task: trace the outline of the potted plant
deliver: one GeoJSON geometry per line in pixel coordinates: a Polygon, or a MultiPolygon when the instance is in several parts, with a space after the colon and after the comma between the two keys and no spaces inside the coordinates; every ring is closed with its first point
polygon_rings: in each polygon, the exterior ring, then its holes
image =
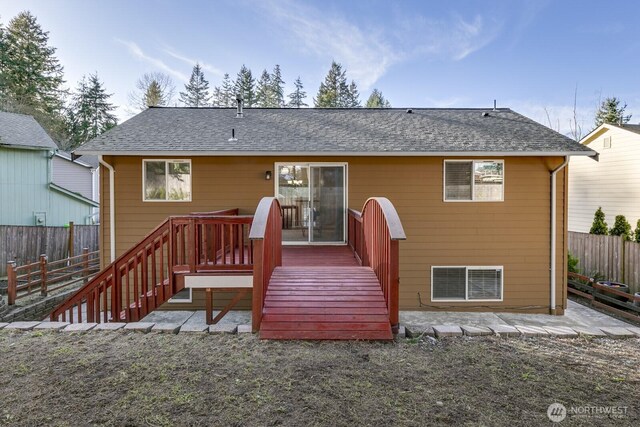
{"type": "MultiPolygon", "coordinates": [[[[629,286],[625,284],[619,282],[611,281],[597,281],[598,284],[617,290],[622,292],[629,293],[629,286]]],[[[628,299],[622,296],[607,293],[600,291],[596,292],[611,297],[624,302],[628,302],[628,299]]]]}

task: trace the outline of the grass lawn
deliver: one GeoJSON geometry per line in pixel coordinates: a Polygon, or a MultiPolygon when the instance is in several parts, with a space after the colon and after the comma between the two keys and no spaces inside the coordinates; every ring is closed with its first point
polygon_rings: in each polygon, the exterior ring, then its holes
{"type": "Polygon", "coordinates": [[[551,424],[546,414],[549,405],[555,401],[570,406],[628,406],[624,419],[570,417],[560,425],[640,425],[640,339],[615,340],[490,338],[412,339],[391,343],[347,342],[293,342],[259,341],[253,336],[171,335],[112,332],[80,334],[0,331],[0,384],[1,396],[0,423],[19,425],[123,425],[158,426],[183,425],[234,426],[256,425],[326,426],[467,425],[492,425],[527,426],[551,424]]]}

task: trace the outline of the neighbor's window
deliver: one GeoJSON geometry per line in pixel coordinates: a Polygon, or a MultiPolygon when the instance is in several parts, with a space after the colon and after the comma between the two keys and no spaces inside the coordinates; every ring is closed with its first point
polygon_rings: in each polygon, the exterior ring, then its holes
{"type": "Polygon", "coordinates": [[[504,189],[504,161],[467,160],[464,161],[452,160],[450,161],[445,161],[444,196],[445,201],[502,201],[504,189]]]}
{"type": "Polygon", "coordinates": [[[431,282],[432,296],[432,300],[459,301],[482,300],[502,300],[502,294],[503,280],[502,267],[432,267],[432,278],[431,282]]]}
{"type": "Polygon", "coordinates": [[[143,160],[143,201],[191,201],[191,160],[143,160]]]}

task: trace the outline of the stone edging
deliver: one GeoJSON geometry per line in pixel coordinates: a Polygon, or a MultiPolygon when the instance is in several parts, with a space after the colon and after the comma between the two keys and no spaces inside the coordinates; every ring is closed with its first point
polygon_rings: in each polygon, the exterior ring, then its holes
{"type": "MultiPolygon", "coordinates": [[[[582,336],[601,338],[640,338],[640,327],[589,327],[575,326],[571,327],[561,326],[501,325],[478,326],[460,325],[434,325],[425,330],[417,331],[412,331],[401,325],[398,337],[403,338],[417,338],[423,336],[428,336],[437,338],[463,336],[540,337],[575,338],[582,336]]],[[[203,325],[187,326],[177,324],[142,322],[120,323],[79,323],[71,324],[67,322],[20,321],[9,323],[0,323],[0,330],[30,331],[35,330],[45,330],[65,332],[110,331],[118,330],[145,333],[153,332],[174,334],[181,333],[244,334],[251,333],[251,325],[220,324],[207,326],[203,325]]]]}

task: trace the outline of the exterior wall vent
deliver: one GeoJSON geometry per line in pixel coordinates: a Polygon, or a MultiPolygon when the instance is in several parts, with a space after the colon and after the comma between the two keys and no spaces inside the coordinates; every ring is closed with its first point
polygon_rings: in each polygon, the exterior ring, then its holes
{"type": "Polygon", "coordinates": [[[603,147],[604,149],[608,149],[611,148],[612,141],[611,140],[611,136],[607,136],[609,137],[604,137],[603,142],[603,147]]]}

